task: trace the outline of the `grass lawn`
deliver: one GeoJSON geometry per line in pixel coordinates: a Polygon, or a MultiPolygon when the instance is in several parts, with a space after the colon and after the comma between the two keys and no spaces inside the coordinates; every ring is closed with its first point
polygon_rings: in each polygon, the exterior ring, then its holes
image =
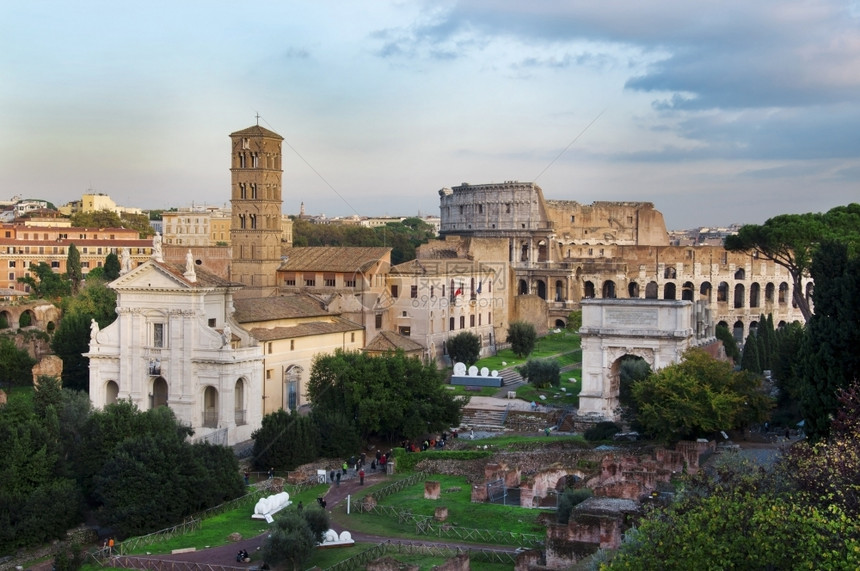
{"type": "Polygon", "coordinates": [[[581,370],[578,369],[561,373],[561,382],[559,387],[535,388],[533,385],[527,384],[522,385],[516,389],[517,398],[532,402],[559,405],[569,405],[578,406],[579,402],[579,394],[582,386],[581,377],[581,370]],[[546,396],[545,400],[539,397],[546,396]],[[572,377],[575,381],[569,381],[572,377]]]}
{"type": "Polygon", "coordinates": [[[445,385],[446,389],[456,396],[493,396],[501,390],[501,387],[481,387],[480,391],[466,390],[466,386],[460,385],[445,385]]]}
{"type": "Polygon", "coordinates": [[[479,360],[476,365],[479,369],[485,366],[492,370],[500,370],[506,367],[524,364],[529,359],[539,359],[574,352],[580,349],[580,338],[578,334],[571,332],[563,331],[559,333],[553,333],[538,339],[534,351],[526,358],[517,358],[510,349],[501,350],[497,355],[479,360]]]}
{"type": "MultiPolygon", "coordinates": [[[[491,447],[495,452],[501,449],[516,450],[532,447],[545,444],[548,440],[545,435],[527,436],[518,435],[516,436],[500,436],[482,439],[474,441],[468,441],[469,445],[466,449],[487,446],[491,447]]],[[[591,448],[591,445],[586,441],[582,435],[568,436],[558,436],[552,435],[551,437],[553,442],[563,440],[581,443],[585,447],[591,448]]]]}
{"type": "MultiPolygon", "coordinates": [[[[537,522],[540,512],[537,510],[493,504],[471,504],[471,487],[464,477],[433,475],[432,480],[440,482],[442,492],[440,500],[424,500],[424,481],[420,482],[381,500],[382,505],[410,511],[417,515],[433,516],[437,507],[444,506],[449,510],[448,523],[455,527],[496,530],[502,530],[513,533],[543,533],[546,529],[537,522]]],[[[348,529],[353,529],[376,535],[394,535],[429,540],[429,536],[415,534],[414,524],[398,523],[395,519],[381,515],[353,513],[347,516],[345,512],[336,518],[348,529]]]]}

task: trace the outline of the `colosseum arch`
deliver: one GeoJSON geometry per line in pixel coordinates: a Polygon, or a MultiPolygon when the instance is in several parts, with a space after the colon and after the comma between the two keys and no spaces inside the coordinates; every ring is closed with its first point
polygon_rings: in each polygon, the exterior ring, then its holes
{"type": "Polygon", "coordinates": [[[675,283],[671,282],[667,282],[664,286],[664,300],[676,300],[676,287],[675,283]]]}
{"type": "Polygon", "coordinates": [[[606,280],[603,284],[602,291],[602,297],[606,299],[611,299],[617,297],[616,292],[616,285],[614,281],[610,280],[606,280]]]}
{"type": "Polygon", "coordinates": [[[631,298],[639,298],[639,294],[640,290],[638,282],[632,281],[628,285],[628,296],[631,298]]]}
{"type": "Polygon", "coordinates": [[[695,339],[695,329],[693,325],[693,303],[688,301],[626,299],[597,299],[582,301],[582,389],[580,393],[579,414],[614,419],[619,405],[619,363],[626,356],[640,357],[655,371],[671,363],[679,361],[684,351],[692,345],[695,339]]]}

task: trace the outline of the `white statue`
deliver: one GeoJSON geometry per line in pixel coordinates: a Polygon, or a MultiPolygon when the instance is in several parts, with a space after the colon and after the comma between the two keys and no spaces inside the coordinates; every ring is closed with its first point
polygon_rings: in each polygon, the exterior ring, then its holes
{"type": "Polygon", "coordinates": [[[195,264],[192,253],[190,249],[188,249],[185,259],[185,271],[183,275],[191,282],[196,282],[195,264]]]}
{"type": "Polygon", "coordinates": [[[91,319],[91,341],[95,341],[98,334],[100,330],[98,323],[94,320],[96,319],[91,319]]]}
{"type": "Polygon", "coordinates": [[[153,238],[153,245],[152,258],[159,262],[163,262],[162,241],[162,237],[160,233],[156,232],[153,238]]]}
{"type": "Polygon", "coordinates": [[[222,336],[222,346],[228,345],[232,340],[232,331],[229,324],[225,324],[223,329],[222,336]]]}
{"type": "Polygon", "coordinates": [[[121,266],[120,275],[123,275],[131,271],[131,258],[130,253],[128,248],[123,248],[121,254],[121,266]]]}

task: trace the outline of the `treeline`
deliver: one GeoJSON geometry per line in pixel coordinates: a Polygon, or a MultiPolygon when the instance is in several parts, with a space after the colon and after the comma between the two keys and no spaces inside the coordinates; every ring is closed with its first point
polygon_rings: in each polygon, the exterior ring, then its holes
{"type": "Polygon", "coordinates": [[[93,521],[116,537],[144,534],[181,522],[184,517],[241,495],[244,489],[236,459],[230,449],[206,444],[191,444],[186,441],[189,431],[178,422],[169,408],[161,407],[143,412],[127,401],[109,405],[102,411],[93,411],[86,393],[61,388],[58,379],[41,377],[32,399],[24,398],[30,393],[14,392],[7,405],[0,407],[0,439],[3,443],[3,453],[0,457],[0,555],[10,554],[19,548],[41,544],[64,537],[66,531],[84,521],[93,521]]]}
{"type": "Polygon", "coordinates": [[[293,226],[293,245],[298,247],[305,246],[317,246],[388,247],[392,248],[391,258],[394,265],[416,258],[416,247],[435,238],[436,234],[433,226],[416,217],[411,217],[399,222],[392,222],[380,227],[371,228],[354,225],[331,224],[327,225],[314,224],[302,219],[295,219],[293,226]]]}

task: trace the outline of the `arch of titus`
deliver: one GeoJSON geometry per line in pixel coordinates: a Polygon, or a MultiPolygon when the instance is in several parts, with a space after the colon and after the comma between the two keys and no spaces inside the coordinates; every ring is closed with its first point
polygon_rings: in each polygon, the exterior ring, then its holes
{"type": "Polygon", "coordinates": [[[579,414],[615,420],[619,401],[619,371],[621,359],[626,356],[640,357],[648,363],[653,371],[679,361],[684,351],[690,347],[714,342],[713,331],[707,306],[700,302],[644,299],[590,299],[581,301],[583,325],[580,331],[582,342],[582,389],[580,395],[579,414]]]}

